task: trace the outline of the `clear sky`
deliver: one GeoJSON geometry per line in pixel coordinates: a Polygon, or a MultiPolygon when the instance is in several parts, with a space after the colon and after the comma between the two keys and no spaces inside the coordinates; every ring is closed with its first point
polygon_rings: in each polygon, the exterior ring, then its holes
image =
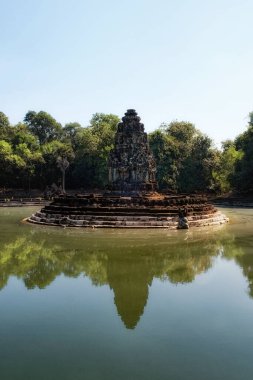
{"type": "Polygon", "coordinates": [[[202,131],[214,139],[216,143],[228,138],[233,138],[245,129],[248,113],[253,110],[253,0],[60,0],[0,0],[0,110],[6,113],[12,124],[21,121],[28,110],[45,110],[62,123],[77,121],[86,126],[94,112],[114,113],[122,117],[127,108],[135,108],[141,117],[147,131],[152,131],[162,123],[177,119],[191,121],[202,131]]]}

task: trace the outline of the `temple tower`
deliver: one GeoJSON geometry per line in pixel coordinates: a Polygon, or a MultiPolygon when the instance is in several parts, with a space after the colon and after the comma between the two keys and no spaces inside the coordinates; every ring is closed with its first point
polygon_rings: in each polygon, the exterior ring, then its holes
{"type": "MultiPolygon", "coordinates": [[[[55,197],[53,202],[26,219],[31,223],[70,227],[127,228],[160,228],[177,229],[201,226],[219,225],[227,222],[228,218],[222,214],[212,205],[207,203],[207,198],[199,195],[176,195],[160,194],[156,192],[157,186],[155,177],[156,171],[156,165],[148,144],[147,135],[144,131],[144,126],[141,122],[135,110],[128,110],[117,128],[114,147],[110,153],[108,161],[109,175],[109,189],[102,194],[78,194],[74,196],[67,194],[55,197]],[[184,217],[187,212],[187,219],[184,217]]],[[[124,323],[130,328],[134,328],[143,311],[148,290],[148,286],[143,286],[141,280],[138,292],[134,289],[132,294],[140,295],[136,298],[131,296],[127,302],[132,298],[132,311],[128,315],[121,300],[126,290],[125,285],[115,291],[115,303],[124,323]]]]}
{"type": "Polygon", "coordinates": [[[109,176],[109,186],[110,190],[118,192],[126,193],[141,192],[139,191],[150,192],[156,191],[157,187],[156,178],[155,180],[156,168],[155,161],[150,149],[147,138],[147,135],[144,131],[144,125],[140,122],[140,118],[134,109],[128,109],[118,126],[116,134],[114,147],[110,153],[108,162],[109,176]]]}

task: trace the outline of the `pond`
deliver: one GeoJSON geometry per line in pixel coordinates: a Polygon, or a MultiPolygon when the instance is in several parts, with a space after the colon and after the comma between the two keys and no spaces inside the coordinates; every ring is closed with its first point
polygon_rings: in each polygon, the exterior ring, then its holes
{"type": "Polygon", "coordinates": [[[231,220],[230,224],[210,229],[196,229],[179,231],[157,230],[91,230],[67,229],[24,224],[19,221],[34,212],[36,208],[0,208],[0,380],[85,380],[110,379],[153,380],[157,379],[196,380],[247,380],[252,378],[253,368],[252,352],[253,348],[253,209],[223,209],[231,220]]]}

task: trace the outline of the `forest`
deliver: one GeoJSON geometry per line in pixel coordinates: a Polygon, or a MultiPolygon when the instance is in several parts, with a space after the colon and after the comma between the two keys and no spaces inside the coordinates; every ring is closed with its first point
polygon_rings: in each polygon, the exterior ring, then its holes
{"type": "MultiPolygon", "coordinates": [[[[66,168],[66,189],[91,190],[98,190],[106,188],[108,175],[107,170],[107,163],[108,155],[113,146],[115,131],[120,120],[118,115],[97,113],[92,116],[88,126],[83,127],[77,122],[73,122],[62,125],[49,114],[43,111],[37,112],[28,110],[22,122],[11,126],[7,115],[0,111],[0,189],[24,189],[28,192],[32,189],[38,189],[42,191],[48,186],[61,183],[62,173],[66,168]]],[[[157,179],[160,190],[166,191],[187,193],[194,192],[221,194],[232,192],[247,193],[252,193],[253,189],[253,113],[249,113],[249,120],[244,132],[233,140],[227,140],[222,143],[222,147],[218,149],[210,138],[195,127],[193,123],[186,121],[173,121],[169,123],[163,123],[155,130],[148,134],[149,143],[155,157],[157,166],[157,179]]]]}

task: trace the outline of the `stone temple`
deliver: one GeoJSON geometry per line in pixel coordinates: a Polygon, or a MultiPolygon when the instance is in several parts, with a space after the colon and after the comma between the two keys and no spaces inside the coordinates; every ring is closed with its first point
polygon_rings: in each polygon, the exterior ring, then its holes
{"type": "Polygon", "coordinates": [[[109,182],[111,190],[126,194],[128,193],[132,194],[137,193],[140,191],[152,192],[157,190],[156,177],[155,179],[156,169],[156,165],[147,140],[147,135],[144,131],[144,125],[140,123],[140,119],[135,110],[128,110],[123,118],[121,123],[119,123],[115,138],[115,142],[114,149],[110,152],[108,165],[109,173],[109,182]]]}
{"type": "Polygon", "coordinates": [[[109,155],[108,164],[108,186],[104,194],[90,194],[62,195],[54,198],[53,202],[31,216],[26,221],[33,223],[47,225],[69,227],[116,228],[160,228],[175,229],[223,224],[228,221],[225,215],[221,214],[212,204],[208,203],[205,196],[197,195],[167,195],[158,193],[156,178],[156,164],[148,143],[147,135],[144,130],[144,126],[135,110],[129,109],[118,125],[114,146],[109,155]]]}

